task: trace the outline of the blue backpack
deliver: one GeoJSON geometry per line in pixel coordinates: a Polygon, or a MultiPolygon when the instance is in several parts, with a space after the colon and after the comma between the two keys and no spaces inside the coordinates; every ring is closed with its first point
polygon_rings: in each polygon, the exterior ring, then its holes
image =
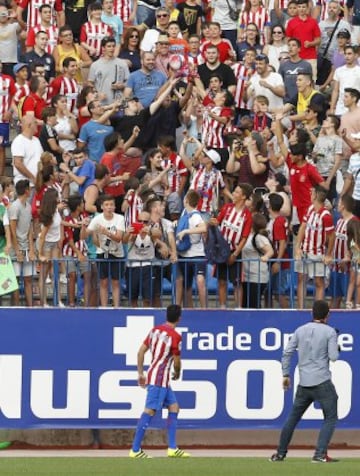
{"type": "Polygon", "coordinates": [[[205,244],[205,254],[207,259],[210,264],[221,264],[226,263],[231,253],[231,249],[229,244],[222,234],[220,230],[217,226],[208,226],[207,237],[205,244]]]}
{"type": "Polygon", "coordinates": [[[191,216],[197,213],[199,214],[199,212],[195,210],[191,212],[190,213],[185,210],[184,210],[178,221],[177,227],[176,230],[176,245],[177,251],[182,252],[187,251],[191,246],[191,242],[190,237],[189,235],[185,235],[182,240],[179,240],[177,236],[181,231],[185,230],[190,228],[189,221],[191,216]]]}

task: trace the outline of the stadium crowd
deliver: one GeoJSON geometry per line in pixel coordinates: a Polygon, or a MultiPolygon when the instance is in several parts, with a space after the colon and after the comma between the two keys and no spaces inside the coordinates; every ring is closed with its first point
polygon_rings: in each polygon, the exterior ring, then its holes
{"type": "MultiPolygon", "coordinates": [[[[34,282],[38,282],[40,306],[47,306],[47,289],[50,282],[61,306],[61,286],[67,286],[66,304],[92,306],[120,306],[125,296],[129,305],[160,306],[164,279],[171,283],[174,302],[191,307],[195,290],[199,307],[206,307],[209,266],[217,282],[219,307],[254,308],[278,306],[289,307],[289,276],[296,276],[297,308],[305,306],[308,280],[312,280],[316,300],[331,296],[331,307],[360,308],[360,108],[360,70],[357,45],[360,39],[359,0],[336,1],[262,0],[184,0],[104,0],[100,3],[86,0],[21,0],[0,3],[0,252],[10,255],[28,307],[34,305],[34,282]],[[10,147],[12,173],[6,174],[6,147],[10,147]],[[217,245],[218,257],[208,258],[217,245]]],[[[20,304],[20,291],[15,291],[10,298],[15,305],[20,304]]]]}

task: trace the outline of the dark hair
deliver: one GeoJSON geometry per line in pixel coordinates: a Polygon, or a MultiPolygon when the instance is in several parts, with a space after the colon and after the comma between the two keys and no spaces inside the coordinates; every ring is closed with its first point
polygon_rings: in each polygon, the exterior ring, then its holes
{"type": "MultiPolygon", "coordinates": [[[[271,36],[272,34],[273,35],[275,27],[276,28],[280,28],[282,31],[284,38],[285,36],[285,30],[283,26],[284,25],[282,25],[278,23],[271,25],[271,36]]],[[[272,44],[273,42],[272,36],[271,37],[270,42],[268,43],[272,44]]]]}
{"type": "Polygon", "coordinates": [[[71,62],[76,62],[77,64],[77,60],[75,58],[71,57],[66,57],[63,61],[62,66],[63,64],[63,68],[68,68],[71,62]]]}
{"type": "Polygon", "coordinates": [[[242,191],[242,192],[246,197],[248,199],[250,198],[253,192],[253,186],[247,183],[238,183],[237,187],[239,187],[242,191]]]}
{"type": "MultiPolygon", "coordinates": [[[[301,42],[298,38],[292,37],[288,38],[288,43],[291,42],[295,42],[297,44],[298,48],[301,48],[301,42]]],[[[291,3],[296,3],[296,1],[295,1],[291,3]]]]}
{"type": "Polygon", "coordinates": [[[309,4],[309,0],[297,0],[297,5],[306,4],[308,5],[309,4]]]}
{"type": "Polygon", "coordinates": [[[114,196],[109,194],[106,194],[99,197],[100,206],[101,205],[106,201],[111,201],[115,202],[115,198],[114,196]]]}
{"type": "Polygon", "coordinates": [[[123,39],[123,43],[121,49],[121,51],[126,51],[128,50],[129,40],[133,33],[137,33],[139,37],[139,41],[137,46],[136,48],[139,52],[140,50],[140,42],[141,36],[139,31],[134,27],[129,27],[126,31],[126,32],[123,39]]]}
{"type": "Polygon", "coordinates": [[[55,213],[57,208],[58,198],[58,192],[53,188],[48,188],[45,192],[42,199],[39,212],[39,222],[45,226],[51,225],[55,213]]]}
{"type": "Polygon", "coordinates": [[[338,131],[340,127],[341,122],[339,118],[335,115],[333,114],[329,114],[328,113],[327,118],[330,119],[334,127],[335,131],[338,131]]]}
{"type": "Polygon", "coordinates": [[[107,152],[114,150],[118,144],[119,140],[123,139],[122,138],[120,134],[118,132],[114,131],[106,136],[103,141],[105,150],[107,152]]]}
{"type": "Polygon", "coordinates": [[[92,112],[95,108],[96,107],[95,104],[96,102],[100,102],[96,99],[92,101],[88,104],[88,109],[91,116],[92,116],[92,112]]]}
{"type": "Polygon", "coordinates": [[[69,197],[67,201],[70,212],[74,212],[83,202],[83,197],[78,194],[74,194],[70,196],[69,197]]]}
{"type": "Polygon", "coordinates": [[[56,107],[56,105],[60,99],[65,98],[67,97],[62,94],[58,94],[53,97],[52,97],[51,101],[51,105],[52,107],[56,107]]]}
{"type": "Polygon", "coordinates": [[[359,48],[355,45],[346,45],[344,48],[344,52],[345,54],[346,50],[351,49],[355,55],[356,53],[357,55],[358,49],[359,48]]]}
{"type": "Polygon", "coordinates": [[[357,100],[355,101],[359,101],[360,97],[360,92],[359,90],[355,88],[351,88],[349,87],[344,89],[344,92],[349,94],[357,100]]]}
{"type": "Polygon", "coordinates": [[[223,80],[223,79],[221,75],[217,73],[211,73],[209,77],[209,81],[214,78],[220,79],[219,80],[222,84],[223,80]]]}
{"type": "Polygon", "coordinates": [[[15,186],[16,193],[18,196],[22,196],[25,194],[26,190],[30,188],[30,181],[27,179],[22,179],[17,182],[15,186]]]}
{"type": "Polygon", "coordinates": [[[63,26],[59,28],[59,37],[61,37],[61,36],[64,32],[68,31],[72,32],[72,30],[71,26],[65,24],[64,26],[63,24],[63,26]]]}
{"type": "Polygon", "coordinates": [[[267,224],[267,220],[265,216],[261,213],[254,213],[252,217],[252,225],[254,233],[255,234],[260,234],[264,236],[268,237],[268,234],[266,228],[267,224]]]}
{"type": "Polygon", "coordinates": [[[177,25],[180,29],[180,26],[178,22],[173,20],[174,21],[170,21],[168,24],[168,27],[172,25],[177,25]]]}
{"type": "Polygon", "coordinates": [[[167,321],[171,323],[175,323],[178,322],[181,316],[181,314],[182,310],[180,305],[174,304],[172,304],[168,306],[166,310],[166,317],[167,321]]]}
{"type": "Polygon", "coordinates": [[[97,2],[93,2],[95,3],[91,3],[88,7],[88,12],[90,13],[94,11],[97,11],[102,10],[102,6],[101,3],[97,2]]]}
{"type": "Polygon", "coordinates": [[[328,316],[329,312],[329,307],[328,303],[324,300],[315,300],[313,304],[312,309],[313,319],[318,320],[323,320],[328,316]]]}
{"type": "Polygon", "coordinates": [[[132,189],[135,190],[136,190],[139,188],[140,184],[140,182],[138,178],[133,176],[131,177],[129,177],[129,179],[125,181],[124,186],[124,191],[126,192],[132,189]]]}
{"type": "Polygon", "coordinates": [[[41,117],[45,124],[46,124],[47,121],[49,117],[53,117],[56,116],[56,111],[55,107],[46,107],[42,110],[41,115],[41,117]]]}
{"type": "Polygon", "coordinates": [[[280,194],[276,193],[270,193],[268,197],[269,199],[269,205],[271,210],[275,212],[279,212],[281,209],[284,203],[284,199],[283,198],[280,194]]]}
{"type": "Polygon", "coordinates": [[[297,131],[297,142],[299,143],[303,143],[303,144],[307,143],[310,139],[309,134],[306,130],[307,129],[298,128],[297,131]]]}
{"type": "Polygon", "coordinates": [[[314,189],[316,196],[316,200],[320,202],[320,203],[324,203],[326,199],[328,191],[323,187],[319,185],[315,185],[314,189]]]}
{"type": "Polygon", "coordinates": [[[200,197],[199,193],[192,189],[190,189],[186,194],[186,196],[185,197],[188,203],[192,208],[196,208],[199,202],[201,197],[200,197]]]}
{"type": "Polygon", "coordinates": [[[39,87],[40,83],[39,77],[35,76],[32,76],[29,83],[29,88],[32,93],[36,93],[39,87]]]}
{"type": "Polygon", "coordinates": [[[89,85],[85,86],[84,86],[77,98],[76,106],[78,109],[85,106],[86,104],[86,97],[90,92],[94,92],[94,87],[89,85]]]}
{"type": "Polygon", "coordinates": [[[157,141],[158,146],[160,146],[169,147],[172,151],[176,151],[176,144],[175,137],[170,135],[163,135],[165,136],[160,136],[157,141]]]}
{"type": "MultiPolygon", "coordinates": [[[[250,22],[246,25],[246,31],[247,29],[250,25],[255,27],[257,31],[257,33],[255,39],[255,43],[258,44],[259,44],[260,40],[260,32],[258,27],[256,23],[250,22]]],[[[246,7],[245,8],[246,10],[246,7]]]]}
{"type": "Polygon", "coordinates": [[[161,150],[158,148],[153,148],[146,154],[145,163],[146,169],[149,170],[151,169],[151,165],[150,160],[152,158],[158,153],[162,154],[161,150]]]}
{"type": "Polygon", "coordinates": [[[351,194],[346,194],[341,197],[340,198],[341,201],[345,209],[349,212],[353,212],[355,203],[354,199],[351,194]]]}
{"type": "MultiPolygon", "coordinates": [[[[290,146],[290,151],[292,155],[301,155],[305,160],[305,158],[307,154],[307,148],[305,143],[301,142],[301,143],[294,144],[290,146]]],[[[299,133],[299,130],[298,131],[299,133]]]]}
{"type": "Polygon", "coordinates": [[[87,153],[87,149],[85,148],[74,148],[76,149],[72,150],[72,155],[77,155],[83,153],[86,155],[87,153]]]}
{"type": "Polygon", "coordinates": [[[110,36],[108,36],[104,37],[101,41],[101,47],[105,47],[107,44],[112,43],[116,44],[116,41],[114,37],[110,36]]]}
{"type": "Polygon", "coordinates": [[[360,222],[357,218],[349,220],[346,227],[347,231],[347,244],[349,251],[351,248],[351,242],[354,241],[356,245],[360,246],[360,222]]]}
{"type": "Polygon", "coordinates": [[[96,164],[95,167],[95,179],[100,180],[110,173],[108,169],[105,165],[101,164],[96,164]]]}
{"type": "Polygon", "coordinates": [[[52,175],[54,175],[55,170],[54,165],[53,165],[49,163],[43,166],[42,167],[38,172],[36,176],[35,185],[35,189],[38,193],[40,191],[44,184],[50,180],[52,175]]]}
{"type": "Polygon", "coordinates": [[[48,4],[44,4],[40,6],[39,8],[40,14],[45,8],[49,8],[51,11],[51,6],[48,4]]]}

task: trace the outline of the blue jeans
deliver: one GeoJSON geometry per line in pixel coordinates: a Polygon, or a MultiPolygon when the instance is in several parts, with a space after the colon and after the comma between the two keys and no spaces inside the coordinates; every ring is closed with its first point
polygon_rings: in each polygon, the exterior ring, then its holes
{"type": "Polygon", "coordinates": [[[138,26],[139,25],[140,25],[148,20],[149,20],[151,26],[149,27],[152,28],[156,21],[155,14],[155,10],[148,8],[144,5],[138,5],[136,18],[138,26]]]}
{"type": "Polygon", "coordinates": [[[279,444],[277,451],[279,455],[286,455],[289,444],[296,426],[307,409],[314,401],[319,402],[324,415],[324,421],[320,431],[314,456],[319,457],[326,455],[328,446],[334,431],[337,420],[337,401],[338,397],[333,383],[329,380],[318,385],[309,387],[298,386],[292,410],[281,432],[279,444]]]}

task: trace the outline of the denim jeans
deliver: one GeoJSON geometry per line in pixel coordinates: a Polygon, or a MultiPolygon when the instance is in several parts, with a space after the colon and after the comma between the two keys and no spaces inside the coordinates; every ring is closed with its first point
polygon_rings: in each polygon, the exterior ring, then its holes
{"type": "Polygon", "coordinates": [[[298,386],[292,410],[281,432],[279,444],[277,451],[279,455],[286,455],[289,444],[296,426],[309,406],[315,401],[319,403],[323,412],[324,420],[320,431],[314,456],[323,456],[327,453],[327,449],[335,428],[337,420],[337,401],[338,397],[333,383],[329,380],[318,385],[309,387],[298,386]]]}
{"type": "MultiPolygon", "coordinates": [[[[137,19],[137,24],[140,25],[149,19],[151,25],[151,23],[155,25],[156,20],[155,15],[155,10],[149,8],[144,5],[138,5],[137,10],[136,21],[137,19]]],[[[153,26],[150,26],[151,29],[153,26]]]]}

